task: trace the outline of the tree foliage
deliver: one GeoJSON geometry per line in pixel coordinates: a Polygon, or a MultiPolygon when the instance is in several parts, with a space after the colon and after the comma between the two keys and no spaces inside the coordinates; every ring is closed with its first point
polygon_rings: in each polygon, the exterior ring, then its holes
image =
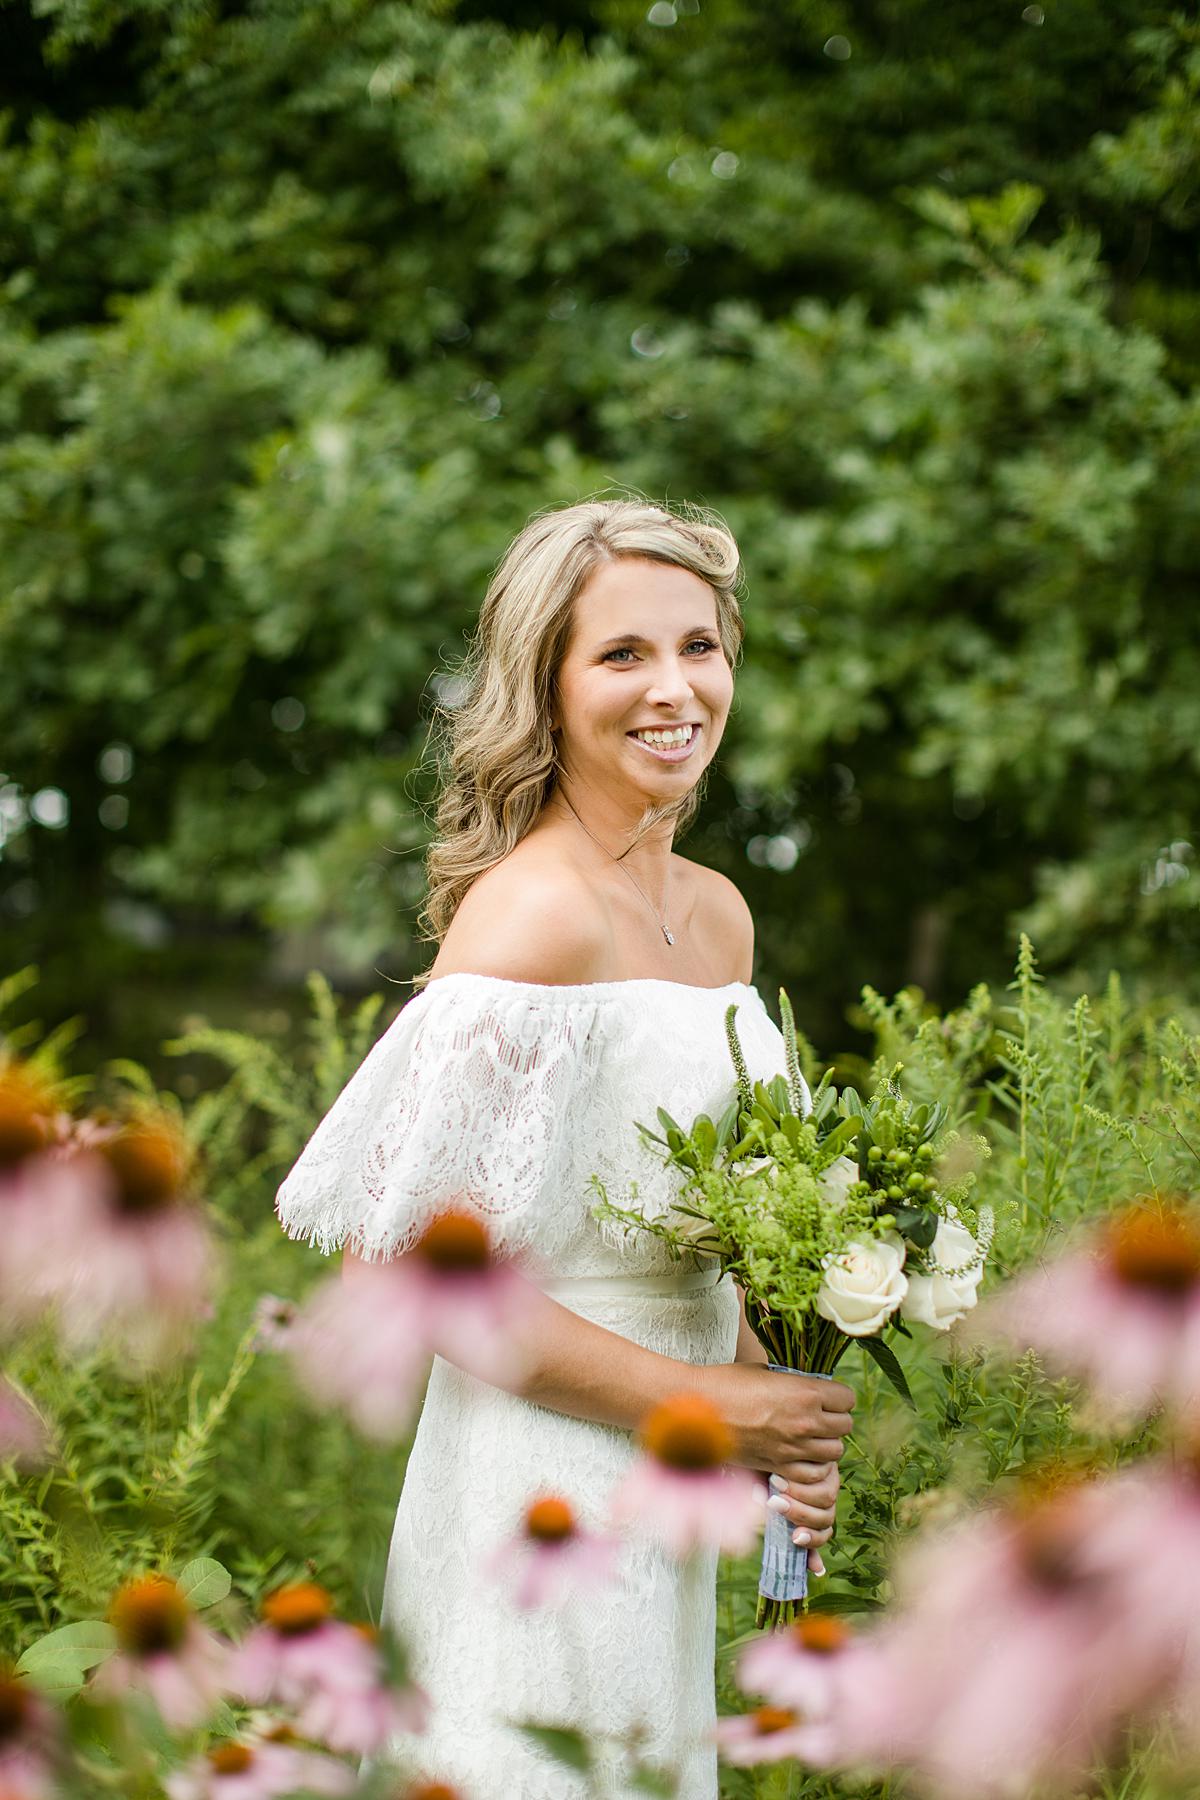
{"type": "Polygon", "coordinates": [[[1150,986],[1194,985],[1200,649],[1190,616],[1198,531],[1200,305],[1195,290],[1200,30],[1188,15],[1140,1],[846,6],[827,0],[566,4],[244,0],[7,0],[0,23],[19,73],[0,119],[0,903],[5,929],[102,1022],[115,970],[189,985],[323,963],[353,983],[424,963],[412,936],[433,771],[425,746],[428,694],[446,691],[492,566],[531,510],[626,486],[721,507],[740,536],[749,579],[747,658],[719,767],[685,852],[733,873],[755,907],[763,969],[805,995],[826,1042],[861,981],[951,993],[996,970],[1019,925],[1033,927],[1049,966],[1094,983],[1113,961],[1150,986]]]}

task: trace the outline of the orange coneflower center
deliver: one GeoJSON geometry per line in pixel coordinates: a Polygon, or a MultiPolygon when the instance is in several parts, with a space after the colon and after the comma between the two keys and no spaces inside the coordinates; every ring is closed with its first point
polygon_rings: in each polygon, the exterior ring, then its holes
{"type": "Polygon", "coordinates": [[[809,1614],[796,1619],[790,1628],[797,1648],[813,1654],[834,1654],[845,1646],[850,1636],[849,1630],[841,1620],[831,1615],[809,1614]]]}
{"type": "Polygon", "coordinates": [[[1200,1281],[1200,1226],[1194,1214],[1170,1203],[1162,1206],[1139,1204],[1110,1222],[1107,1235],[1109,1253],[1114,1270],[1122,1281],[1171,1296],[1183,1295],[1200,1281]]]}
{"type": "Polygon", "coordinates": [[[162,1575],[151,1575],[125,1583],[114,1597],[110,1610],[110,1617],[124,1650],[136,1657],[177,1650],[187,1630],[189,1611],[186,1600],[175,1582],[162,1575]]]}
{"type": "Polygon", "coordinates": [[[55,1108],[49,1088],[22,1064],[11,1062],[0,1071],[0,1168],[11,1168],[45,1149],[53,1138],[52,1118],[55,1108]]]}
{"type": "Polygon", "coordinates": [[[29,1693],[26,1684],[6,1669],[0,1673],[0,1743],[19,1734],[27,1718],[29,1707],[29,1693]]]}
{"type": "Polygon", "coordinates": [[[167,1207],[179,1198],[186,1182],[190,1158],[187,1145],[178,1129],[166,1120],[146,1120],[131,1121],[97,1148],[116,1178],[116,1204],[121,1211],[136,1214],[152,1212],[167,1207]]]}
{"type": "Polygon", "coordinates": [[[641,1438],[645,1447],[658,1461],[675,1470],[692,1473],[711,1470],[729,1460],[734,1450],[733,1435],[718,1407],[699,1394],[685,1393],[667,1399],[652,1410],[642,1426],[641,1438]]]}
{"type": "Polygon", "coordinates": [[[797,1723],[797,1715],[791,1710],[775,1706],[767,1705],[758,1709],[751,1715],[756,1734],[762,1736],[770,1735],[789,1728],[797,1723]]]}
{"type": "Polygon", "coordinates": [[[1078,1552],[1082,1538],[1078,1491],[1084,1482],[1083,1472],[1054,1466],[1027,1480],[1013,1513],[1017,1551],[1026,1574],[1035,1586],[1052,1589],[1072,1588],[1086,1579],[1080,1567],[1078,1552]]]}
{"type": "Polygon", "coordinates": [[[567,1502],[557,1496],[549,1496],[534,1501],[527,1510],[525,1523],[527,1536],[537,1541],[549,1543],[560,1542],[572,1536],[575,1530],[575,1519],[571,1508],[567,1502]]]}
{"type": "Polygon", "coordinates": [[[274,1630],[285,1636],[300,1635],[316,1629],[331,1617],[333,1610],[332,1598],[327,1591],[315,1583],[293,1583],[280,1588],[266,1598],[262,1606],[262,1617],[274,1630]]]}
{"type": "Polygon", "coordinates": [[[418,1783],[409,1787],[405,1800],[461,1800],[458,1790],[439,1782],[432,1783],[418,1783]]]}
{"type": "Polygon", "coordinates": [[[240,1774],[250,1767],[254,1760],[253,1750],[247,1745],[235,1741],[214,1746],[205,1753],[216,1774],[222,1776],[240,1774]]]}
{"type": "Polygon", "coordinates": [[[491,1264],[491,1248],[486,1228],[474,1215],[460,1210],[449,1210],[433,1220],[416,1245],[416,1252],[439,1273],[452,1275],[483,1273],[491,1264]]]}

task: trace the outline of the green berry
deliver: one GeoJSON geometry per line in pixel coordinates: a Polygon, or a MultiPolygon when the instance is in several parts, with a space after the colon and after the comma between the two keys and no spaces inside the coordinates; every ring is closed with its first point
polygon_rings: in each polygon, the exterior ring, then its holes
{"type": "Polygon", "coordinates": [[[904,1149],[898,1149],[894,1154],[894,1162],[897,1167],[902,1169],[908,1167],[912,1159],[910,1153],[904,1149]]]}
{"type": "Polygon", "coordinates": [[[887,1198],[892,1201],[901,1201],[904,1197],[903,1189],[898,1185],[893,1184],[886,1189],[887,1198]]]}

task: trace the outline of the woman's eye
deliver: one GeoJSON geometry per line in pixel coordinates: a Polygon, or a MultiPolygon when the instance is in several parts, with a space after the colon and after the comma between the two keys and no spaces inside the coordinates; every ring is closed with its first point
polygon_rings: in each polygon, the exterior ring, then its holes
{"type": "MultiPolygon", "coordinates": [[[[699,638],[689,642],[688,649],[698,646],[705,651],[714,651],[720,647],[716,642],[708,639],[699,638]]],[[[632,648],[625,646],[610,651],[605,654],[602,660],[607,661],[620,655],[633,655],[632,648]]]]}

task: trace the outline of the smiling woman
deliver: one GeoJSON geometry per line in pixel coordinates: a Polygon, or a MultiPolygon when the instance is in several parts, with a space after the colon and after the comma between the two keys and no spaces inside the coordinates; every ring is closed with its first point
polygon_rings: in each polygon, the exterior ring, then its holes
{"type": "MultiPolygon", "coordinates": [[[[734,1000],[754,1074],[767,1080],[786,1060],[780,1035],[752,985],[753,923],[735,884],[673,852],[673,833],[692,817],[727,721],[740,636],[737,544],[715,516],[624,500],[586,503],[535,517],[509,548],[483,602],[464,704],[449,715],[448,778],[431,853],[428,918],[440,948],[420,987],[316,1131],[278,1196],[283,1224],[328,1249],[344,1243],[349,1278],[370,1279],[357,1263],[422,1251],[442,1214],[470,1207],[502,1256],[519,1256],[546,1293],[527,1309],[529,1360],[513,1381],[437,1333],[436,1357],[395,1520],[381,1616],[409,1644],[415,1676],[434,1702],[429,1731],[395,1750],[469,1793],[552,1800],[628,1794],[639,1763],[672,1771],[678,1800],[716,1800],[714,1678],[716,1538],[693,1548],[685,1576],[663,1544],[639,1542],[636,1519],[604,1590],[531,1613],[484,1580],[545,1498],[587,1535],[614,1527],[636,1453],[632,1434],[653,1411],[681,1401],[720,1422],[721,1451],[751,1469],[776,1471],[790,1522],[814,1547],[828,1540],[852,1392],[836,1381],[775,1380],[742,1316],[738,1292],[709,1259],[681,1268],[654,1239],[638,1245],[594,1217],[593,1174],[611,1194],[671,1205],[673,1181],[639,1141],[634,1122],[663,1105],[675,1118],[722,1110],[731,1082],[723,1017],[734,1000]],[[584,1731],[595,1744],[594,1780],[573,1777],[511,1728],[515,1721],[584,1731]]],[[[373,1340],[361,1305],[353,1327],[373,1340]]]]}

